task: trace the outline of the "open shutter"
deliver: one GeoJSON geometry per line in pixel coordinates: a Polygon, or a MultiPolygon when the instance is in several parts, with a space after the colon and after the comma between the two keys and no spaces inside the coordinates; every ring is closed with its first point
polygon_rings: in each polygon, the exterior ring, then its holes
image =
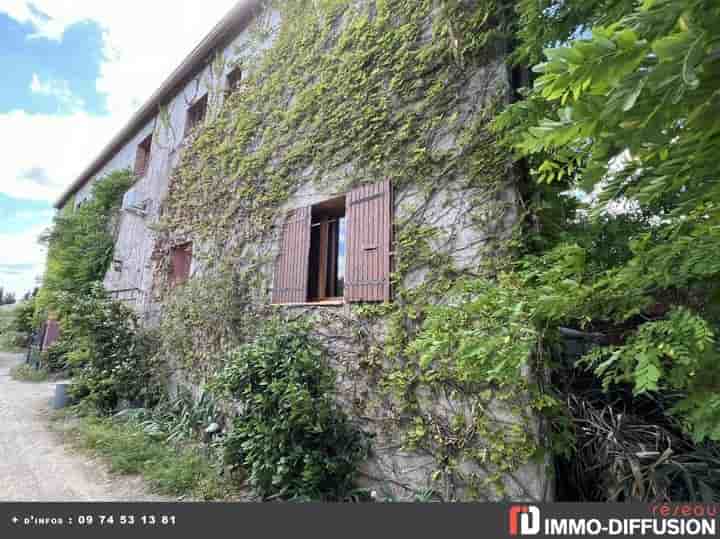
{"type": "Polygon", "coordinates": [[[55,343],[58,339],[60,335],[60,328],[59,323],[55,320],[51,319],[47,321],[45,333],[42,345],[42,350],[46,350],[55,343]]]}
{"type": "Polygon", "coordinates": [[[184,284],[189,279],[192,261],[192,244],[186,244],[174,248],[172,252],[172,268],[171,281],[174,286],[184,284]]]}
{"type": "Polygon", "coordinates": [[[144,175],[146,169],[147,161],[147,155],[145,150],[142,145],[137,148],[134,172],[135,176],[140,176],[144,175]]]}
{"type": "Polygon", "coordinates": [[[274,284],[272,294],[272,303],[279,304],[303,303],[307,301],[308,278],[312,212],[310,207],[296,209],[289,214],[284,224],[279,252],[275,266],[274,284]]]}
{"type": "Polygon", "coordinates": [[[345,298],[347,302],[376,302],[389,301],[391,297],[390,279],[393,212],[393,195],[391,182],[387,180],[380,183],[365,185],[352,191],[348,196],[346,203],[347,227],[347,253],[345,287],[345,298]]]}

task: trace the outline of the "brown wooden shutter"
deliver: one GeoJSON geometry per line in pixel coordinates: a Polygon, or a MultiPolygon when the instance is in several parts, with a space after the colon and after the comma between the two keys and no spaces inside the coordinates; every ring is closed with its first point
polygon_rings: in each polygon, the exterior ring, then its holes
{"type": "Polygon", "coordinates": [[[283,227],[280,249],[275,266],[274,284],[272,294],[272,303],[277,304],[303,303],[307,301],[308,277],[312,211],[310,207],[296,209],[288,215],[283,227]]]}
{"type": "Polygon", "coordinates": [[[149,164],[152,146],[152,140],[153,136],[151,133],[139,144],[137,148],[134,172],[136,176],[142,176],[146,173],[149,164]]]}
{"type": "Polygon", "coordinates": [[[60,333],[60,328],[59,323],[55,320],[47,320],[45,334],[42,345],[42,350],[47,350],[51,346],[59,339],[60,333]]]}
{"type": "Polygon", "coordinates": [[[192,244],[186,244],[174,248],[172,252],[172,267],[171,282],[173,286],[183,284],[189,279],[192,261],[192,244]]]}
{"type": "Polygon", "coordinates": [[[145,150],[142,146],[138,146],[136,154],[136,158],[135,162],[134,173],[137,176],[141,176],[144,174],[146,165],[146,154],[145,150]]]}
{"type": "Polygon", "coordinates": [[[354,190],[348,195],[346,203],[347,229],[347,252],[345,286],[345,301],[350,302],[372,302],[389,301],[391,297],[390,277],[391,271],[391,256],[393,213],[393,197],[391,181],[387,180],[380,183],[366,185],[354,190]]]}

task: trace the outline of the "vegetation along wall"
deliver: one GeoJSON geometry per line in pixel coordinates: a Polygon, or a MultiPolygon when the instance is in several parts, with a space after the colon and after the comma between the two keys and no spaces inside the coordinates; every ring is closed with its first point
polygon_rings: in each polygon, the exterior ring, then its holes
{"type": "MultiPolygon", "coordinates": [[[[518,181],[507,151],[500,147],[488,126],[512,95],[502,8],[494,3],[418,0],[268,2],[252,29],[254,43],[241,54],[243,81],[184,150],[170,180],[168,197],[163,204],[154,251],[154,298],[161,304],[159,358],[170,365],[174,384],[209,388],[227,400],[226,408],[250,421],[240,383],[249,365],[277,349],[276,368],[294,372],[286,357],[305,349],[317,364],[331,366],[331,396],[363,439],[361,483],[385,498],[414,499],[422,495],[444,500],[545,498],[548,484],[535,412],[543,405],[522,363],[507,358],[529,357],[534,335],[516,339],[500,335],[481,343],[459,330],[468,321],[485,315],[501,325],[521,324],[523,315],[490,296],[470,310],[445,309],[482,288],[493,289],[485,277],[494,275],[511,248],[522,217],[518,181]],[[185,279],[190,255],[194,272],[185,279]]],[[[270,387],[277,389],[279,373],[271,373],[270,387]]],[[[221,74],[224,57],[214,59],[221,74]]]]}
{"type": "MultiPolygon", "coordinates": [[[[163,477],[187,477],[203,500],[227,496],[218,479],[262,499],[381,500],[556,499],[564,501],[713,501],[720,490],[719,306],[720,280],[717,156],[720,127],[720,8],[714,0],[523,0],[517,2],[295,0],[264,3],[252,26],[232,37],[158,113],[149,154],[135,138],[55,217],[44,284],[34,301],[35,328],[51,314],[61,324],[61,339],[42,355],[47,370],[74,375],[72,390],[82,410],[108,417],[131,405],[134,422],[121,432],[161,441],[173,455],[181,442],[199,443],[212,464],[211,477],[163,471],[163,477]],[[120,213],[130,199],[153,198],[147,215],[120,213]],[[143,292],[134,303],[113,291],[128,286],[143,292]],[[192,113],[207,100],[207,118],[192,113]]],[[[117,421],[100,419],[114,433],[117,421]]]]}

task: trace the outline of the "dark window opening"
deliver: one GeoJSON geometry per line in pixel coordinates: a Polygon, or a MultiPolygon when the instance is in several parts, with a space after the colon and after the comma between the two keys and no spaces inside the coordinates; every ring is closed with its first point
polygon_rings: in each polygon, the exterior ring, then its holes
{"type": "Polygon", "coordinates": [[[342,300],[344,291],[346,243],[345,197],[324,202],[312,208],[312,221],[308,278],[308,299],[312,302],[338,300],[342,300]]]}
{"type": "Polygon", "coordinates": [[[187,122],[185,133],[187,134],[201,124],[202,124],[206,117],[208,101],[208,96],[206,94],[198,100],[188,109],[187,122]]]}
{"type": "Polygon", "coordinates": [[[170,282],[173,287],[181,285],[188,281],[190,277],[192,261],[192,243],[186,243],[172,248],[171,255],[171,269],[170,282]]]}
{"type": "Polygon", "coordinates": [[[150,161],[151,152],[153,136],[151,134],[143,140],[138,146],[137,150],[135,166],[135,175],[139,177],[144,176],[148,169],[150,161]]]}
{"type": "Polygon", "coordinates": [[[227,77],[227,93],[229,94],[234,92],[241,88],[242,80],[242,69],[238,66],[229,73],[227,77]]]}

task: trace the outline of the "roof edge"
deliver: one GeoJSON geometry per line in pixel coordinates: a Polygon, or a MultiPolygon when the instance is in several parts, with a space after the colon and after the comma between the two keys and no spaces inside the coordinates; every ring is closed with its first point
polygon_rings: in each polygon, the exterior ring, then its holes
{"type": "Polygon", "coordinates": [[[240,0],[235,6],[210,32],[161,85],[121,130],[103,149],[99,155],[63,193],[54,205],[54,209],[62,209],[71,197],[75,195],[118,151],[126,143],[149,121],[156,115],[158,109],[175,95],[181,86],[198,73],[203,67],[208,56],[219,46],[225,43],[234,31],[239,32],[245,29],[253,19],[255,10],[259,5],[259,0],[240,0]]]}

